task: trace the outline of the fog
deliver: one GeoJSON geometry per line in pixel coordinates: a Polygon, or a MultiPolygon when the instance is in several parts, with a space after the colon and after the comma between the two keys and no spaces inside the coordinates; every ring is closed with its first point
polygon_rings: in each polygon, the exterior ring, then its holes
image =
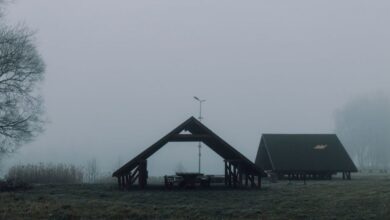
{"type": "MultiPolygon", "coordinates": [[[[356,0],[334,1],[180,1],[132,1],[70,0],[64,1],[42,0],[18,0],[7,7],[6,18],[10,24],[24,23],[36,32],[36,42],[47,66],[45,81],[42,88],[48,122],[44,133],[3,162],[8,166],[19,163],[59,162],[83,165],[95,157],[102,172],[111,172],[159,139],[189,117],[198,115],[198,104],[193,98],[194,94],[207,100],[204,104],[204,122],[207,126],[250,159],[254,160],[262,133],[334,133],[334,113],[351,99],[362,94],[379,91],[390,95],[390,28],[390,2],[386,0],[370,1],[356,0]]],[[[149,165],[150,175],[161,175],[172,171],[181,163],[187,171],[197,171],[197,143],[170,144],[151,158],[149,165]]],[[[209,173],[222,172],[222,159],[210,150],[204,148],[203,169],[209,173]]]]}

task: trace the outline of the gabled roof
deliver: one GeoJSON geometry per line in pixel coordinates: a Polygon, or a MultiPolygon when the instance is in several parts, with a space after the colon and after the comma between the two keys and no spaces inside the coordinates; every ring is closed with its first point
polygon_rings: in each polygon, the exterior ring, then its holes
{"type": "Polygon", "coordinates": [[[263,134],[261,140],[256,159],[256,165],[263,167],[266,170],[272,170],[276,172],[303,171],[303,172],[318,171],[342,172],[344,171],[357,172],[357,169],[341,142],[335,134],[263,134]]]}
{"type": "Polygon", "coordinates": [[[190,117],[190,118],[181,124],[155,143],[113,173],[113,176],[117,177],[128,173],[136,167],[140,161],[145,160],[156,152],[169,142],[197,141],[201,141],[209,147],[224,159],[227,160],[232,160],[239,161],[242,168],[251,173],[260,175],[264,175],[263,170],[257,166],[234,148],[217,135],[194,117],[190,117]],[[187,131],[191,134],[186,134],[180,133],[183,131],[187,131]]]}

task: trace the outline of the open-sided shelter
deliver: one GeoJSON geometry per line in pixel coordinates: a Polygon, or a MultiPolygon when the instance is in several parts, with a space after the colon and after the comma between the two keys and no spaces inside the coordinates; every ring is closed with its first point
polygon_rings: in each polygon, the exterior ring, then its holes
{"type": "Polygon", "coordinates": [[[343,179],[351,179],[351,172],[357,172],[357,169],[341,142],[335,134],[263,134],[262,136],[255,163],[265,170],[276,174],[280,177],[288,176],[288,178],[299,178],[330,179],[332,175],[342,171],[343,179]]]}
{"type": "Polygon", "coordinates": [[[256,165],[230,145],[194,117],[191,117],[181,124],[155,143],[128,162],[113,173],[113,177],[117,177],[119,188],[127,188],[137,183],[144,188],[147,184],[148,173],[147,170],[147,159],[169,142],[202,142],[209,147],[216,153],[224,159],[225,163],[225,185],[231,187],[241,187],[246,186],[257,187],[261,187],[261,177],[265,175],[262,169],[256,165]],[[188,130],[189,134],[185,133],[181,133],[188,130]]]}

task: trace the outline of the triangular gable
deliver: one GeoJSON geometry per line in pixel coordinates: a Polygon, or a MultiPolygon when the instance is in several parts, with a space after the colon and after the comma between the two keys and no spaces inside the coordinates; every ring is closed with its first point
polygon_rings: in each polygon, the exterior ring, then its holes
{"type": "Polygon", "coordinates": [[[262,138],[260,144],[256,157],[255,162],[256,165],[263,168],[265,170],[274,170],[274,167],[271,160],[268,150],[267,150],[264,142],[266,141],[262,138]]]}
{"type": "Polygon", "coordinates": [[[264,175],[263,171],[243,155],[231,146],[194,117],[190,117],[189,119],[184,122],[174,129],[169,133],[154,144],[142,152],[123,166],[113,173],[113,176],[118,176],[129,172],[137,166],[139,162],[148,158],[160,149],[169,142],[184,141],[201,141],[213,150],[213,151],[226,160],[236,160],[240,161],[243,167],[241,167],[249,172],[264,175]]]}

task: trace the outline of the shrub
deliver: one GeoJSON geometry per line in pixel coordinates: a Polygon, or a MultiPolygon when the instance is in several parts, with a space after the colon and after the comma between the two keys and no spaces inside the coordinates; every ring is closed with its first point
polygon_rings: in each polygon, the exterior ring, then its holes
{"type": "Polygon", "coordinates": [[[40,163],[36,165],[32,164],[22,165],[17,165],[10,168],[6,177],[9,180],[24,182],[35,184],[62,184],[81,183],[83,179],[83,174],[82,169],[77,167],[73,165],[59,164],[48,164],[40,163]]]}
{"type": "Polygon", "coordinates": [[[6,180],[0,180],[0,192],[12,191],[21,190],[27,190],[32,188],[33,187],[29,184],[25,182],[21,181],[13,180],[10,179],[6,180]]]}

